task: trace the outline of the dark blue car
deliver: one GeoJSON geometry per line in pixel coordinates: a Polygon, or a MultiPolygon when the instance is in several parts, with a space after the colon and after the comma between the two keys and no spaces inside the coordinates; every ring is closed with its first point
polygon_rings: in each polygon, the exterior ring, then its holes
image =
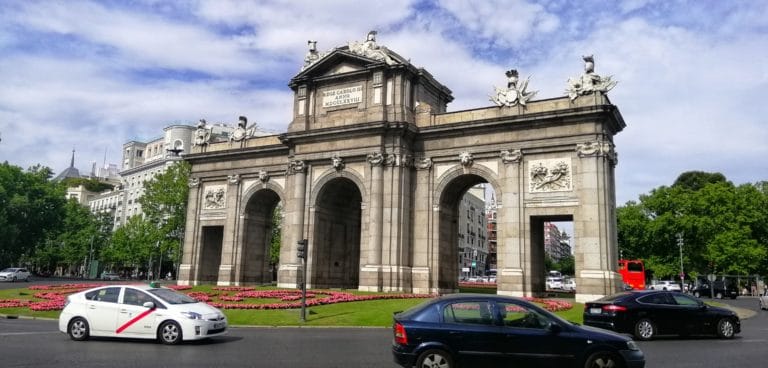
{"type": "Polygon", "coordinates": [[[523,299],[495,295],[455,294],[433,299],[403,312],[395,314],[393,327],[394,337],[392,350],[395,362],[405,367],[434,368],[507,366],[505,367],[581,367],[589,368],[608,367],[643,368],[645,364],[644,356],[631,338],[608,331],[573,324],[523,299]]]}

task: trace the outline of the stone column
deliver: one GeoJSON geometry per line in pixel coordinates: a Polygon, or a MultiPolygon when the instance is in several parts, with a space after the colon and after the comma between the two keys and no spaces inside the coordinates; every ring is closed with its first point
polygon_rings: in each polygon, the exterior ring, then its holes
{"type": "Polygon", "coordinates": [[[411,241],[412,245],[412,292],[425,294],[437,291],[436,278],[432,274],[433,267],[430,260],[433,255],[437,254],[436,243],[432,235],[432,230],[434,226],[433,218],[432,187],[432,159],[427,157],[420,157],[415,160],[414,165],[416,172],[416,179],[413,206],[413,218],[412,231],[413,237],[411,241]]]}
{"type": "Polygon", "coordinates": [[[371,173],[370,198],[368,212],[369,219],[368,224],[370,231],[369,239],[367,249],[366,264],[361,267],[359,289],[365,291],[382,291],[382,244],[383,240],[382,236],[383,230],[383,168],[384,158],[382,153],[378,152],[374,152],[367,156],[367,160],[371,167],[371,173]]]}
{"type": "Polygon", "coordinates": [[[579,173],[581,183],[579,196],[582,202],[576,213],[574,220],[574,231],[578,236],[578,245],[575,249],[575,257],[578,287],[576,297],[577,302],[590,301],[619,291],[621,286],[621,277],[617,272],[617,239],[615,218],[615,199],[613,195],[613,165],[615,165],[615,156],[612,143],[605,141],[595,141],[577,145],[576,149],[581,169],[579,173]]]}
{"type": "Polygon", "coordinates": [[[199,233],[200,230],[197,223],[199,217],[197,213],[200,200],[200,182],[198,178],[190,177],[188,183],[189,189],[184,238],[183,239],[181,258],[177,278],[179,285],[195,285],[197,280],[196,272],[199,267],[197,260],[199,259],[200,240],[199,233]]]}
{"type": "Polygon", "coordinates": [[[525,235],[523,197],[525,192],[524,183],[524,168],[523,155],[521,149],[500,151],[500,156],[504,165],[503,186],[503,199],[497,203],[497,275],[498,294],[522,297],[531,294],[527,291],[525,276],[525,262],[530,256],[525,254],[525,235]]]}
{"type": "MultiPolygon", "coordinates": [[[[292,187],[293,191],[291,192],[286,204],[286,210],[282,227],[280,259],[280,265],[278,271],[278,281],[277,286],[287,288],[295,288],[300,280],[301,262],[297,257],[297,242],[306,237],[304,227],[304,223],[306,203],[306,182],[307,178],[306,174],[307,168],[304,161],[297,160],[295,161],[290,161],[286,173],[291,184],[288,188],[292,187]]],[[[307,256],[310,253],[308,249],[304,251],[307,256]]]]}
{"type": "Polygon", "coordinates": [[[411,279],[410,233],[411,193],[411,168],[413,164],[413,157],[402,149],[400,152],[388,155],[385,160],[385,165],[388,169],[385,173],[384,201],[383,222],[382,265],[383,285],[384,291],[403,291],[405,285],[411,285],[411,279]]]}
{"type": "Polygon", "coordinates": [[[239,212],[238,207],[240,196],[240,177],[238,174],[228,175],[227,180],[228,184],[226,198],[226,216],[223,235],[221,257],[221,263],[219,268],[217,285],[224,286],[232,285],[234,281],[235,260],[238,248],[241,244],[237,241],[239,239],[238,218],[239,212]]]}

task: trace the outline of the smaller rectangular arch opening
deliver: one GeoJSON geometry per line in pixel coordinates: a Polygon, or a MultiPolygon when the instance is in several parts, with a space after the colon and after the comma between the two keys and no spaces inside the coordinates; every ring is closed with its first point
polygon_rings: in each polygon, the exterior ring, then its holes
{"type": "Polygon", "coordinates": [[[546,295],[564,293],[575,293],[575,289],[568,286],[568,281],[575,278],[576,272],[573,248],[574,230],[572,215],[552,215],[550,216],[531,216],[530,221],[531,230],[530,247],[530,273],[532,290],[535,295],[546,295]]]}

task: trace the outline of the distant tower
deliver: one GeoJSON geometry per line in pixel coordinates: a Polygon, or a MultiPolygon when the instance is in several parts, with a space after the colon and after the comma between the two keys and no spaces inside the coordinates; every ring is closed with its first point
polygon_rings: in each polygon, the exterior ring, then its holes
{"type": "Polygon", "coordinates": [[[74,167],[75,155],[75,150],[73,147],[70,166],[53,179],[53,181],[61,181],[67,178],[80,178],[81,176],[78,169],[74,167]]]}

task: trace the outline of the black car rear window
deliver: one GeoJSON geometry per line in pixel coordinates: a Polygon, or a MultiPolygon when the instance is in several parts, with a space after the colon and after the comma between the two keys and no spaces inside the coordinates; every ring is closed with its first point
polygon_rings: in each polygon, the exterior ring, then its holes
{"type": "Polygon", "coordinates": [[[432,322],[436,323],[440,322],[438,305],[433,302],[429,302],[431,303],[422,304],[412,307],[403,312],[397,313],[397,318],[405,320],[410,320],[422,322],[432,322]]]}
{"type": "Polygon", "coordinates": [[[598,301],[607,301],[609,302],[619,300],[629,295],[631,295],[631,293],[627,292],[623,292],[619,293],[606,296],[597,300],[598,301]]]}

